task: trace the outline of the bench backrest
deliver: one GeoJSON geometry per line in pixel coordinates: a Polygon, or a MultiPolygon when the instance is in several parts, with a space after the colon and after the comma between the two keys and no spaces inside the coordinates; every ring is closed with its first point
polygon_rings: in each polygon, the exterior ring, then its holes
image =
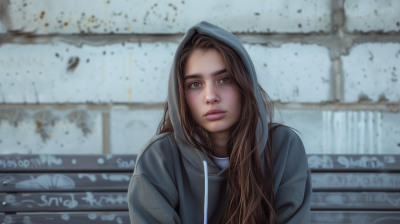
{"type": "MultiPolygon", "coordinates": [[[[20,221],[29,220],[33,223],[43,223],[47,220],[52,220],[55,224],[59,219],[66,223],[94,223],[100,220],[121,223],[129,223],[126,192],[136,162],[136,155],[2,155],[0,159],[0,213],[0,222],[9,223],[16,223],[20,221]]],[[[308,155],[309,166],[312,171],[313,191],[311,210],[311,223],[327,223],[331,222],[342,223],[351,223],[354,218],[373,221],[383,220],[387,223],[397,223],[400,219],[400,155],[308,155]]]]}

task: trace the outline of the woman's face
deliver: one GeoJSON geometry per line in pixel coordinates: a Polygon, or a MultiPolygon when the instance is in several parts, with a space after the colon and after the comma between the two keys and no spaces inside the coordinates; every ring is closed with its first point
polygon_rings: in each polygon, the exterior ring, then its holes
{"type": "Polygon", "coordinates": [[[206,130],[211,133],[226,132],[231,132],[230,128],[237,122],[240,116],[242,103],[240,93],[230,80],[226,69],[226,65],[221,56],[216,50],[195,50],[188,58],[184,72],[184,85],[186,101],[190,109],[192,115],[196,123],[206,130]]]}

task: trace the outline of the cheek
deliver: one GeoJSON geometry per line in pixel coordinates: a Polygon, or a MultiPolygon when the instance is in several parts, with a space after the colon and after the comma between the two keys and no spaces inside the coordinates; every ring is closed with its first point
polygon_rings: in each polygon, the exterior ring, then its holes
{"type": "Polygon", "coordinates": [[[242,103],[241,100],[241,96],[237,90],[235,88],[231,87],[230,87],[228,91],[226,91],[226,101],[228,105],[230,110],[237,116],[239,116],[241,112],[242,103]]]}
{"type": "Polygon", "coordinates": [[[199,120],[197,119],[200,115],[201,112],[200,107],[201,105],[199,101],[199,96],[193,93],[186,93],[185,96],[185,98],[191,113],[195,121],[199,120]]]}

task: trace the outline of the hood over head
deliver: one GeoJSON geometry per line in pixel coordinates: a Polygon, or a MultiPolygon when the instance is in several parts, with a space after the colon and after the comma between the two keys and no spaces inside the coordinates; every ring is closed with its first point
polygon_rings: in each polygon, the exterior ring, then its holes
{"type": "MultiPolygon", "coordinates": [[[[179,55],[187,42],[191,41],[192,37],[197,33],[203,34],[211,37],[223,42],[233,49],[239,56],[245,66],[251,81],[258,106],[259,112],[262,119],[258,119],[257,130],[259,154],[262,154],[266,146],[268,135],[268,119],[260,91],[256,73],[253,63],[250,57],[240,41],[232,33],[205,21],[202,21],[189,29],[186,33],[179,45],[175,53],[170,73],[168,87],[168,102],[169,114],[174,130],[175,139],[181,153],[193,166],[200,171],[203,171],[203,164],[202,160],[206,160],[208,165],[215,164],[203,152],[192,147],[185,137],[183,131],[179,109],[179,90],[177,72],[177,64],[179,55]]],[[[208,172],[211,174],[224,174],[228,168],[226,168],[221,172],[217,166],[210,166],[208,172]]]]}

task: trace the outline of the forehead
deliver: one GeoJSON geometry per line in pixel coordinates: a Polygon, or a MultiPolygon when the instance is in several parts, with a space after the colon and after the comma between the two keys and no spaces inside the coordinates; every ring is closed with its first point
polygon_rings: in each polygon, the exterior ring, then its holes
{"type": "Polygon", "coordinates": [[[184,70],[185,76],[188,75],[193,74],[193,73],[205,75],[210,74],[216,71],[226,68],[225,62],[220,54],[220,53],[213,49],[208,50],[204,50],[198,49],[192,52],[187,60],[186,65],[184,70]]]}

